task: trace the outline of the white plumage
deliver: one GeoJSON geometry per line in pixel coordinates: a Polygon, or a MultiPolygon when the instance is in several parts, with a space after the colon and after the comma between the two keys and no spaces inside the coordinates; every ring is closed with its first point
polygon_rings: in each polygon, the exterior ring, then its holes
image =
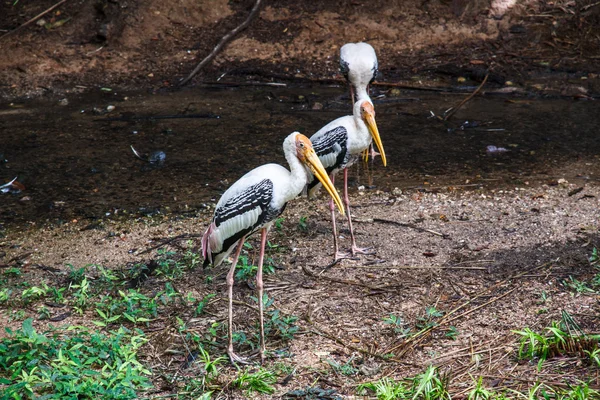
{"type": "MultiPolygon", "coordinates": [[[[306,185],[308,178],[314,174],[325,187],[343,213],[344,211],[341,201],[318,158],[309,139],[295,131],[284,140],[283,148],[290,170],[276,164],[267,164],[253,169],[233,184],[222,196],[216,206],[213,218],[202,239],[202,248],[205,266],[211,263],[218,265],[236,248],[235,256],[227,277],[229,303],[228,346],[227,353],[233,363],[243,361],[233,352],[232,333],[232,290],[235,270],[245,238],[256,231],[261,230],[261,245],[256,279],[257,281],[258,299],[263,299],[262,269],[267,233],[275,218],[282,213],[287,203],[301,193],[306,185]]],[[[264,342],[263,301],[259,301],[260,327],[260,345],[259,352],[262,362],[264,358],[265,347],[264,342]]]]}
{"type": "Polygon", "coordinates": [[[357,100],[369,98],[368,86],[374,79],[377,74],[378,68],[378,63],[376,53],[372,46],[363,42],[357,43],[348,43],[341,47],[340,52],[340,69],[350,84],[353,104],[357,100]]]}
{"type": "MultiPolygon", "coordinates": [[[[347,186],[347,167],[353,164],[369,146],[374,141],[380,152],[384,166],[386,165],[386,158],[375,120],[375,113],[374,108],[369,98],[356,101],[354,105],[352,116],[347,116],[336,119],[323,127],[311,137],[311,141],[318,157],[333,181],[335,173],[340,169],[344,169],[344,199],[350,231],[352,244],[351,252],[353,256],[358,252],[366,251],[356,246],[349,207],[349,202],[347,186]]],[[[330,203],[334,242],[334,262],[345,257],[338,249],[334,207],[332,203],[330,203]]],[[[309,195],[313,194],[319,186],[317,180],[313,179],[308,184],[309,195]]]]}

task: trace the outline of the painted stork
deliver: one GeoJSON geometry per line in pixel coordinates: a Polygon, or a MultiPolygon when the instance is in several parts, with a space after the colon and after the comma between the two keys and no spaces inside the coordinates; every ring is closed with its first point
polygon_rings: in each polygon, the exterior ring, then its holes
{"type": "MultiPolygon", "coordinates": [[[[369,92],[369,86],[377,74],[378,70],[378,60],[374,48],[367,43],[361,42],[357,43],[348,43],[341,47],[340,52],[340,69],[349,84],[352,102],[353,105],[357,100],[366,99],[370,99],[369,92]]],[[[365,150],[363,157],[367,162],[369,154],[374,158],[378,153],[374,151],[372,143],[369,150],[365,150]]]]}
{"type": "Polygon", "coordinates": [[[263,317],[263,288],[262,271],[264,252],[268,230],[277,218],[285,209],[287,202],[298,196],[306,186],[309,177],[315,177],[324,186],[343,215],[344,210],[341,200],[315,152],[309,138],[295,131],[284,140],[283,147],[285,157],[290,167],[290,171],[277,164],[266,164],[253,169],[228,188],[217,203],[213,218],[202,239],[202,247],[205,268],[210,263],[217,266],[235,249],[233,260],[227,278],[229,304],[228,309],[228,355],[232,363],[244,361],[233,352],[232,333],[232,298],[235,268],[246,237],[254,232],[261,231],[261,245],[256,279],[258,292],[260,321],[260,353],[261,363],[264,359],[265,347],[263,317]]]}
{"type": "MultiPolygon", "coordinates": [[[[367,249],[356,247],[349,206],[347,177],[348,173],[347,168],[358,160],[360,156],[368,147],[374,141],[381,154],[383,165],[387,166],[386,157],[375,120],[375,111],[370,99],[361,99],[354,104],[352,116],[345,116],[337,119],[324,126],[310,138],[316,153],[326,170],[330,175],[331,181],[335,183],[335,173],[341,169],[344,169],[344,199],[352,244],[351,252],[353,256],[357,253],[368,254],[367,249]]],[[[333,228],[334,250],[334,263],[346,256],[338,251],[337,234],[336,230],[335,211],[332,200],[330,203],[330,208],[333,228]]],[[[319,187],[319,182],[313,178],[308,185],[309,196],[312,196],[319,187]]]]}
{"type": "Polygon", "coordinates": [[[341,47],[340,52],[340,70],[343,74],[349,83],[352,101],[353,105],[356,100],[369,99],[369,84],[374,80],[378,70],[378,63],[376,54],[372,46],[363,42],[357,43],[348,43],[341,47]]]}

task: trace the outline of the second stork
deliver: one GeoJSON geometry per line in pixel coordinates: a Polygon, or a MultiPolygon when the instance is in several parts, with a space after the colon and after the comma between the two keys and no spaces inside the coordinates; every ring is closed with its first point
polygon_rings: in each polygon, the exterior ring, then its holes
{"type": "MultiPolygon", "coordinates": [[[[360,158],[360,154],[366,150],[370,144],[374,141],[381,155],[384,167],[387,163],[386,157],[375,119],[375,111],[370,99],[364,99],[356,102],[353,108],[353,115],[339,118],[324,126],[310,138],[316,153],[326,170],[330,175],[331,181],[334,182],[336,172],[342,169],[344,170],[344,199],[352,243],[351,252],[353,256],[359,253],[366,254],[368,249],[360,248],[356,245],[349,206],[348,187],[348,167],[353,164],[360,158]]],[[[339,252],[338,246],[334,203],[330,201],[334,246],[334,262],[346,257],[344,253],[339,252]]],[[[309,195],[313,195],[321,183],[314,177],[308,184],[309,195]]]]}

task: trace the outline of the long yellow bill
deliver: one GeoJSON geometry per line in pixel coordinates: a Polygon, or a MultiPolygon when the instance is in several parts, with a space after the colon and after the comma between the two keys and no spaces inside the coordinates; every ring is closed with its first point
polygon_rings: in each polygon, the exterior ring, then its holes
{"type": "Polygon", "coordinates": [[[314,176],[318,179],[329,194],[333,199],[342,215],[345,215],[345,210],[342,201],[321,162],[316,154],[312,148],[306,150],[305,159],[314,176]]]}
{"type": "MultiPolygon", "coordinates": [[[[376,122],[373,114],[369,113],[365,117],[365,121],[369,131],[374,141],[381,156],[384,167],[387,165],[386,157],[376,122]]],[[[368,160],[368,152],[365,156],[365,161],[368,160]]]]}

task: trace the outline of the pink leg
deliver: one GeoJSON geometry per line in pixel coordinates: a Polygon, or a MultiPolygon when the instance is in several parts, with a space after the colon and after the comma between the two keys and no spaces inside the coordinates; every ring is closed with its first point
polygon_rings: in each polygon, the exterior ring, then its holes
{"type": "Polygon", "coordinates": [[[352,245],[351,251],[353,256],[357,254],[357,253],[362,254],[373,254],[373,251],[368,251],[373,248],[360,248],[356,246],[352,223],[351,218],[351,212],[349,206],[348,186],[347,182],[348,174],[348,170],[346,167],[344,170],[344,199],[350,232],[352,245]]]}
{"type": "Polygon", "coordinates": [[[264,254],[267,238],[267,229],[263,228],[261,231],[261,244],[258,267],[256,278],[256,281],[258,292],[259,316],[260,320],[260,341],[259,352],[260,356],[261,364],[264,362],[265,354],[264,324],[263,309],[263,292],[264,288],[262,271],[263,273],[263,266],[264,254]]]}
{"type": "Polygon", "coordinates": [[[351,98],[352,102],[352,106],[354,106],[355,100],[354,88],[352,84],[348,85],[350,86],[351,98]]]}
{"type": "Polygon", "coordinates": [[[228,316],[228,347],[227,352],[231,362],[235,365],[235,362],[244,363],[244,360],[233,352],[233,340],[232,336],[233,330],[233,323],[232,300],[234,279],[234,275],[238,260],[245,240],[245,236],[239,240],[231,267],[227,275],[226,280],[228,288],[228,297],[229,301],[228,316]]]}

